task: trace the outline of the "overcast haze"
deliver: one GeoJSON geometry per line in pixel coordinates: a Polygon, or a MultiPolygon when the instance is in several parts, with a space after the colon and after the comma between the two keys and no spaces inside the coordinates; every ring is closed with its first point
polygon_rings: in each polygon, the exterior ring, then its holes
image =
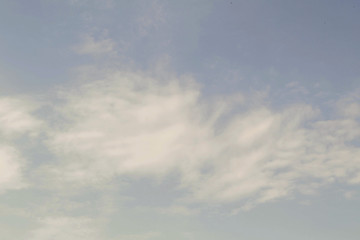
{"type": "Polygon", "coordinates": [[[5,240],[155,240],[170,239],[219,240],[306,239],[313,240],[358,239],[360,235],[360,17],[360,2],[348,0],[289,1],[265,0],[246,1],[186,0],[177,1],[145,0],[124,1],[108,0],[2,0],[0,7],[0,239],[5,240]]]}

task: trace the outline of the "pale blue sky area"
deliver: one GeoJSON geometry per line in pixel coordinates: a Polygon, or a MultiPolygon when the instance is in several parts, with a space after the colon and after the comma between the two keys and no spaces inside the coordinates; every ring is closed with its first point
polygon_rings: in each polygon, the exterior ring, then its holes
{"type": "Polygon", "coordinates": [[[360,234],[360,45],[360,1],[320,0],[316,1],[254,0],[249,1],[227,0],[129,0],[1,0],[0,8],[0,240],[98,240],[144,240],[163,239],[230,240],[291,239],[328,240],[337,239],[356,240],[360,234]]]}
{"type": "Polygon", "coordinates": [[[78,43],[80,35],[92,32],[96,35],[106,34],[117,42],[121,51],[120,57],[125,61],[130,61],[143,68],[148,68],[154,60],[165,54],[170,55],[175,72],[196,74],[206,85],[207,81],[216,84],[216,88],[227,88],[221,77],[234,71],[239,73],[244,81],[236,81],[232,87],[244,87],[241,82],[263,85],[284,84],[297,80],[308,87],[320,83],[327,91],[349,90],[356,86],[359,75],[359,48],[355,46],[360,40],[359,1],[220,1],[168,1],[155,3],[162,6],[159,18],[148,24],[145,36],[139,33],[139,17],[152,17],[151,1],[115,1],[108,7],[100,2],[75,1],[72,5],[65,1],[3,1],[1,11],[1,62],[5,72],[25,85],[31,79],[34,85],[53,85],[63,81],[70,67],[97,60],[74,55],[70,47],[78,43]],[[126,46],[121,50],[121,44],[126,46]],[[276,74],[275,78],[270,73],[276,74]]]}

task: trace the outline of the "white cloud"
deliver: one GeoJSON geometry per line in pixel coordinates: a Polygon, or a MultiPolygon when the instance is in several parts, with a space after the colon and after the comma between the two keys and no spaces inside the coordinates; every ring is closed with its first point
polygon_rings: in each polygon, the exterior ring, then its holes
{"type": "Polygon", "coordinates": [[[337,102],[338,112],[344,116],[351,118],[353,118],[360,117],[360,103],[359,105],[360,97],[360,91],[354,91],[354,92],[343,98],[339,101],[337,102]]]}
{"type": "Polygon", "coordinates": [[[132,178],[145,177],[160,178],[174,172],[180,173],[180,186],[189,193],[182,201],[220,203],[235,202],[241,200],[249,201],[244,207],[290,196],[297,192],[308,194],[316,191],[320,186],[337,181],[345,183],[360,183],[360,148],[350,142],[360,137],[360,123],[354,118],[346,117],[330,120],[320,120],[319,111],[308,105],[294,105],[277,112],[265,106],[246,106],[247,98],[237,102],[232,98],[211,102],[201,98],[200,91],[194,84],[182,84],[191,80],[180,79],[158,80],[143,73],[113,72],[104,77],[105,80],[86,84],[65,95],[65,104],[60,107],[60,111],[68,122],[50,134],[49,146],[58,156],[60,163],[52,168],[52,172],[69,181],[88,184],[102,182],[119,175],[126,175],[132,178]],[[237,113],[230,114],[230,109],[237,113]]]}
{"type": "Polygon", "coordinates": [[[30,114],[34,110],[34,106],[30,101],[26,101],[19,98],[0,98],[0,193],[10,189],[17,189],[22,187],[26,184],[23,181],[22,172],[25,162],[15,144],[14,140],[20,137],[24,136],[24,134],[29,135],[35,135],[42,123],[30,114]]]}
{"type": "Polygon", "coordinates": [[[74,49],[76,53],[81,54],[87,54],[96,56],[106,54],[116,54],[115,43],[112,39],[104,37],[97,39],[90,35],[85,35],[84,37],[83,35],[82,43],[75,47],[74,49]]]}
{"type": "Polygon", "coordinates": [[[0,147],[0,193],[6,190],[11,189],[17,189],[22,187],[23,185],[22,177],[21,173],[23,165],[23,161],[18,152],[15,148],[1,144],[0,147]]]}
{"type": "Polygon", "coordinates": [[[35,105],[28,101],[20,99],[14,98],[4,97],[6,98],[0,98],[0,134],[4,137],[14,137],[20,134],[27,133],[35,133],[38,128],[41,124],[39,120],[32,116],[31,113],[35,108],[35,105]]]}
{"type": "Polygon", "coordinates": [[[68,119],[76,125],[69,124],[68,128],[53,133],[53,138],[50,145],[58,153],[65,154],[68,161],[66,174],[73,179],[81,179],[86,178],[95,180],[117,174],[148,174],[152,175],[165,174],[182,160],[183,148],[191,147],[193,141],[197,141],[200,139],[192,139],[197,135],[202,136],[204,126],[198,126],[195,112],[190,106],[194,107],[199,91],[182,89],[176,81],[170,84],[154,83],[152,79],[144,79],[140,76],[117,73],[115,79],[120,78],[120,81],[100,82],[87,85],[80,96],[76,93],[68,96],[69,103],[62,110],[68,119]],[[72,161],[75,155],[82,156],[76,161],[72,161]]]}
{"type": "Polygon", "coordinates": [[[50,217],[39,220],[40,225],[37,229],[33,230],[30,234],[30,240],[83,240],[83,239],[94,240],[101,239],[94,222],[92,219],[81,217],[50,217]]]}
{"type": "Polygon", "coordinates": [[[28,239],[33,240],[81,240],[85,239],[92,240],[106,239],[137,240],[144,240],[157,239],[161,234],[158,232],[149,232],[126,234],[122,234],[115,236],[117,237],[106,236],[106,233],[103,231],[104,227],[102,220],[98,220],[93,218],[86,217],[72,216],[74,217],[66,216],[49,216],[44,218],[38,219],[37,226],[33,230],[28,233],[28,239]]]}

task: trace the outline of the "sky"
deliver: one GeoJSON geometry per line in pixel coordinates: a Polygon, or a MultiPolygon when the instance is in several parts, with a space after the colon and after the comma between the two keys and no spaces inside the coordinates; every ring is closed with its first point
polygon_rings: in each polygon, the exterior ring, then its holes
{"type": "Polygon", "coordinates": [[[252,1],[224,0],[136,0],[132,1],[112,0],[2,0],[0,7],[0,239],[5,240],[163,240],[219,240],[306,239],[313,240],[358,239],[360,226],[360,8],[360,1],[319,0],[315,1],[256,0],[252,1]]]}

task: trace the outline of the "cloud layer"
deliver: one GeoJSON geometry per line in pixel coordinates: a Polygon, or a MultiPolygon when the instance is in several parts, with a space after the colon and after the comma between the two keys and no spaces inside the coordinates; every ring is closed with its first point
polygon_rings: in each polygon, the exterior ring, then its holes
{"type": "MultiPolygon", "coordinates": [[[[159,68],[156,73],[138,71],[96,70],[86,66],[78,76],[93,80],[84,81],[58,91],[58,95],[48,98],[49,104],[36,105],[32,101],[17,97],[0,98],[0,193],[27,187],[36,192],[30,194],[36,203],[34,209],[24,210],[34,203],[27,203],[16,209],[9,204],[8,213],[28,219],[34,214],[38,217],[25,235],[30,239],[103,239],[105,225],[128,204],[140,211],[152,210],[163,216],[192,216],[219,206],[230,208],[233,215],[242,210],[248,210],[259,204],[296,197],[300,194],[310,195],[319,193],[322,187],[332,184],[340,184],[346,188],[360,183],[360,130],[357,94],[350,94],[333,102],[333,112],[326,119],[320,109],[307,104],[292,104],[276,110],[260,100],[258,94],[223,96],[204,96],[196,81],[190,76],[177,77],[159,68]],[[154,188],[145,191],[154,193],[148,198],[140,195],[144,187],[154,188]],[[48,159],[37,161],[33,156],[44,156],[48,159]],[[24,150],[33,152],[26,157],[24,150]]],[[[126,239],[154,239],[164,234],[145,231],[144,234],[125,234],[118,236],[126,239]]],[[[344,197],[349,200],[357,194],[354,190],[343,189],[344,197]]],[[[13,191],[14,195],[29,194],[21,191],[13,191]]]]}
{"type": "Polygon", "coordinates": [[[99,239],[99,233],[95,230],[94,226],[94,220],[86,218],[64,217],[48,217],[40,220],[40,226],[36,229],[31,232],[30,240],[46,240],[51,239],[56,240],[69,239],[73,240],[88,239],[92,240],[99,239]]]}
{"type": "Polygon", "coordinates": [[[337,182],[352,184],[360,183],[360,154],[359,147],[354,141],[360,136],[360,126],[355,114],[357,109],[353,102],[346,101],[340,104],[347,105],[349,110],[333,119],[324,120],[318,110],[309,105],[292,105],[280,110],[275,110],[260,104],[253,106],[250,98],[235,97],[211,100],[204,98],[193,80],[189,78],[172,78],[162,80],[145,73],[112,71],[103,76],[103,80],[88,83],[62,95],[63,104],[56,107],[64,120],[57,128],[49,133],[48,147],[57,155],[58,164],[47,169],[66,181],[87,185],[106,182],[117,176],[127,176],[131,179],[152,178],[158,180],[171,174],[179,175],[179,188],[187,192],[181,200],[190,203],[198,202],[217,203],[226,203],[247,200],[247,206],[290,196],[296,193],[312,194],[322,185],[337,182]]]}

